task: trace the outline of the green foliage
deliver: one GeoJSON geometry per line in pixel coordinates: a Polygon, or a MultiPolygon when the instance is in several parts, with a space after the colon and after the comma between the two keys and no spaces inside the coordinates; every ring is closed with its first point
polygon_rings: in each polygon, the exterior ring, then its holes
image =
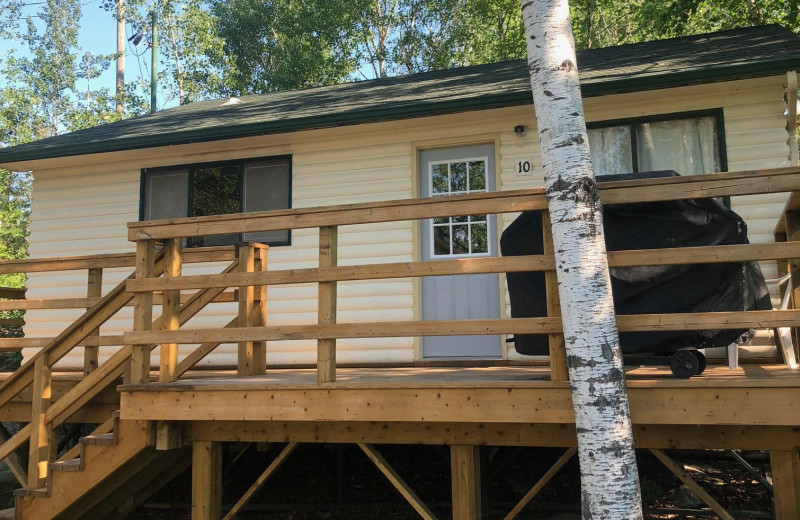
{"type": "Polygon", "coordinates": [[[290,89],[337,83],[348,77],[356,68],[352,26],[361,0],[330,0],[323,2],[308,0],[233,0],[229,1],[213,0],[210,7],[214,18],[208,21],[214,24],[218,36],[224,43],[221,47],[205,49],[211,64],[224,71],[225,79],[220,85],[223,92],[234,94],[290,89]]]}

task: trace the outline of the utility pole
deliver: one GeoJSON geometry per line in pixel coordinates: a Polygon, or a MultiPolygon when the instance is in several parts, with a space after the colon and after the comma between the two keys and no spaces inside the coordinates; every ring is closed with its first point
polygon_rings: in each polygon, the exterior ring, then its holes
{"type": "Polygon", "coordinates": [[[116,112],[122,114],[124,110],[123,98],[124,94],[125,77],[125,27],[124,4],[124,0],[117,0],[117,8],[116,12],[117,24],[117,47],[116,70],[116,112]]]}
{"type": "Polygon", "coordinates": [[[151,113],[157,112],[157,69],[158,47],[157,16],[157,6],[152,9],[151,28],[151,108],[151,113]]]}

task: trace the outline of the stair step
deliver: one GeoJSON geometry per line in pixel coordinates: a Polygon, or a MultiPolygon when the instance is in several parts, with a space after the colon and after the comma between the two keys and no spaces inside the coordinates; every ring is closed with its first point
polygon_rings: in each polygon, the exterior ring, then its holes
{"type": "Polygon", "coordinates": [[[81,459],[78,458],[69,460],[51,463],[49,467],[50,467],[51,471],[80,471],[83,469],[81,459]]]}
{"type": "Polygon", "coordinates": [[[0,520],[14,520],[15,518],[15,508],[8,508],[10,509],[6,509],[0,510],[0,520]]]}
{"type": "Polygon", "coordinates": [[[40,488],[32,489],[24,488],[22,489],[18,489],[13,492],[14,496],[27,497],[44,498],[48,496],[48,492],[47,488],[40,488]]]}
{"type": "Polygon", "coordinates": [[[108,434],[103,434],[87,436],[81,438],[80,440],[81,444],[86,445],[114,445],[114,433],[106,433],[108,434]]]}

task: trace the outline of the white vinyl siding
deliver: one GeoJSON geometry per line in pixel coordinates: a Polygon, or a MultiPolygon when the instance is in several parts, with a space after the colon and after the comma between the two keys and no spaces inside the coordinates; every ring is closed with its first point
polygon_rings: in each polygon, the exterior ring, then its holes
{"type": "MultiPolygon", "coordinates": [[[[489,142],[499,135],[497,189],[542,187],[543,173],[532,107],[526,106],[235,140],[126,153],[59,160],[61,166],[34,171],[30,256],[35,257],[80,255],[132,251],[134,245],[128,241],[126,223],[139,219],[140,168],[284,155],[292,155],[292,204],[294,208],[418,197],[414,143],[422,142],[427,146],[489,142]],[[514,134],[515,125],[527,125],[524,137],[514,134]],[[531,171],[519,173],[519,164],[529,162],[531,171]]],[[[728,164],[730,171],[788,166],[783,97],[783,76],[753,80],[591,98],[584,100],[588,120],[597,121],[718,108],[724,109],[728,164]]],[[[341,283],[338,318],[340,322],[416,320],[415,283],[410,279],[341,283]]],[[[340,265],[418,260],[416,222],[388,223],[340,227],[340,265]]],[[[316,323],[316,285],[270,287],[268,294],[269,325],[316,323]]],[[[337,357],[340,362],[410,363],[415,359],[415,342],[411,337],[362,340],[339,340],[337,357]]],[[[772,230],[788,195],[779,194],[733,198],[732,207],[748,221],[751,242],[772,242],[772,230]]],[[[317,229],[293,231],[291,247],[273,247],[269,254],[269,270],[317,266],[317,229]]],[[[85,297],[86,271],[60,273],[38,273],[30,276],[28,298],[85,297]]],[[[268,342],[268,365],[313,364],[316,358],[314,341],[268,342]]],[[[81,311],[45,310],[27,312],[27,337],[56,336],[81,311]]],[[[236,304],[213,304],[187,327],[212,327],[224,325],[236,314],[236,304]]],[[[234,366],[236,345],[222,345],[202,363],[206,366],[234,366]]],[[[128,307],[102,329],[102,334],[118,334],[130,328],[133,315],[128,307]]],[[[106,272],[103,285],[106,293],[130,271],[106,272]]],[[[82,369],[82,354],[78,348],[61,365],[82,369]]],[[[774,263],[764,263],[765,276],[775,276],[774,263]]],[[[504,228],[515,216],[509,214],[498,220],[504,228]]],[[[110,354],[112,347],[101,349],[101,357],[110,354]]],[[[221,264],[202,272],[221,271],[221,264]]],[[[186,274],[200,272],[187,266],[186,274]]]]}

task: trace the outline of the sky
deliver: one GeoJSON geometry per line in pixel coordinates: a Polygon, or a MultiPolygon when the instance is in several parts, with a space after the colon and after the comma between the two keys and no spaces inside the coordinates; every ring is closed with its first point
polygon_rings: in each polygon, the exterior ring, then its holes
{"type": "MultiPolygon", "coordinates": [[[[101,0],[85,0],[82,4],[82,15],[79,33],[79,44],[82,48],[80,56],[89,51],[93,54],[112,54],[116,52],[116,21],[113,14],[103,9],[101,0]]],[[[126,80],[130,80],[140,75],[140,66],[143,78],[150,79],[150,52],[145,39],[137,47],[133,47],[131,43],[127,43],[126,54],[126,80]]],[[[92,83],[93,88],[107,88],[113,92],[115,85],[115,65],[113,64],[92,83]]],[[[34,16],[43,2],[35,0],[28,3],[23,9],[23,16],[34,16]]],[[[0,52],[4,55],[13,47],[9,42],[0,40],[0,52]]],[[[163,102],[163,96],[159,96],[159,109],[178,104],[173,102],[165,106],[163,102]]],[[[133,34],[131,24],[126,25],[126,40],[133,34]]]]}

